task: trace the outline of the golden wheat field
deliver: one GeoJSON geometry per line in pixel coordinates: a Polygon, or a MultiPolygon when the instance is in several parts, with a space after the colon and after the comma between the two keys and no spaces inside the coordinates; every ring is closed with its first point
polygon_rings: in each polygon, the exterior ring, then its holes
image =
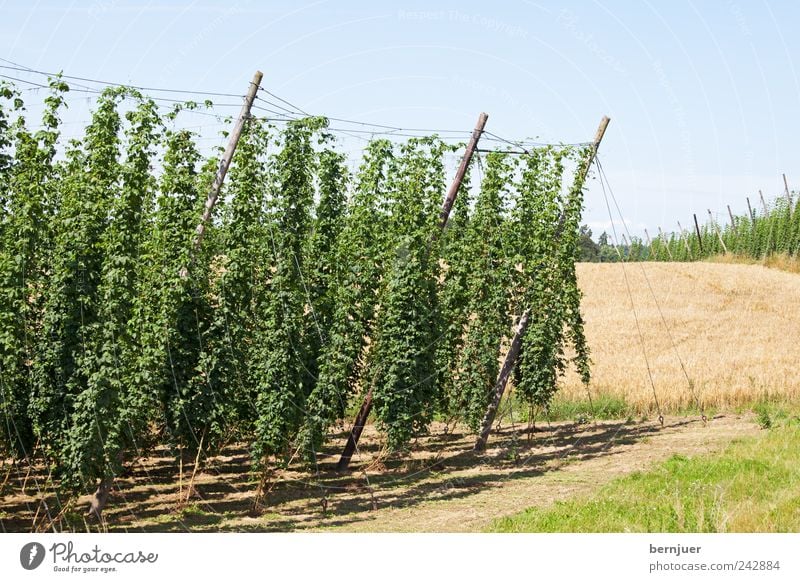
{"type": "MultiPolygon", "coordinates": [[[[797,303],[800,298],[800,275],[757,265],[713,263],[637,263],[621,264],[585,264],[577,264],[578,281],[584,295],[582,308],[586,323],[586,336],[592,352],[591,394],[622,398],[639,410],[655,410],[655,401],[646,363],[650,366],[656,396],[665,412],[694,404],[692,389],[705,407],[737,406],[765,398],[795,399],[800,397],[800,340],[800,311],[797,303]]],[[[567,399],[587,399],[587,391],[571,370],[565,378],[561,394],[567,399]]]]}

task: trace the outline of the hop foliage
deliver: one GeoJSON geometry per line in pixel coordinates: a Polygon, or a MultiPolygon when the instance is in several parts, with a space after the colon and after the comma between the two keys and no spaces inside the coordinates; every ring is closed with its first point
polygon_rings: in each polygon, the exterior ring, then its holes
{"type": "Polygon", "coordinates": [[[507,201],[514,170],[508,154],[492,153],[487,158],[486,172],[476,204],[474,213],[466,230],[464,244],[460,245],[459,254],[453,257],[459,276],[463,272],[463,309],[450,319],[459,323],[458,336],[461,341],[456,348],[456,365],[448,371],[451,414],[461,410],[470,427],[476,431],[488,405],[499,366],[500,342],[509,329],[510,285],[513,266],[511,253],[507,243],[508,232],[507,201]]]}
{"type": "MultiPolygon", "coordinates": [[[[404,141],[372,140],[352,177],[323,117],[291,121],[279,129],[253,117],[247,121],[217,210],[198,249],[196,231],[218,159],[201,155],[195,134],[177,124],[188,103],[163,116],[152,100],[128,88],[104,91],[82,139],[63,144],[59,137],[59,116],[67,86],[54,78],[38,132],[28,131],[22,102],[12,86],[0,85],[0,452],[23,458],[38,453],[54,466],[63,486],[81,492],[120,473],[123,464],[157,443],[204,456],[233,439],[247,442],[257,467],[301,457],[313,463],[329,432],[371,390],[379,430],[392,450],[402,450],[440,414],[459,418],[476,430],[489,401],[514,318],[527,309],[533,313],[517,370],[517,391],[530,403],[547,405],[567,364],[565,347],[572,345],[579,374],[588,382],[589,364],[575,274],[583,183],[566,186],[568,169],[579,166],[585,152],[566,148],[538,148],[522,158],[498,152],[471,166],[444,232],[439,214],[446,187],[445,156],[459,149],[434,136],[404,141]]],[[[781,246],[797,232],[797,221],[788,217],[779,232],[766,238],[781,246]]]]}
{"type": "Polygon", "coordinates": [[[615,245],[624,260],[675,261],[688,261],[701,260],[727,253],[753,260],[762,260],[776,254],[795,257],[800,251],[800,197],[795,191],[780,196],[770,203],[762,199],[759,209],[752,208],[745,215],[734,215],[723,221],[711,217],[703,223],[698,223],[698,227],[668,234],[661,234],[648,242],[636,237],[628,243],[615,245]]]}

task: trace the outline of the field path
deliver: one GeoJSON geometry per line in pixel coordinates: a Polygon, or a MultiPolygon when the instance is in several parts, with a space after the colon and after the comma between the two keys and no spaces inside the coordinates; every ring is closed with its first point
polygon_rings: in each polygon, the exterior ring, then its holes
{"type": "MultiPolygon", "coordinates": [[[[475,437],[462,433],[445,433],[442,425],[437,425],[430,436],[420,439],[410,454],[397,458],[383,456],[372,425],[366,428],[360,453],[354,459],[352,473],[338,476],[333,469],[336,457],[334,449],[318,475],[291,468],[274,474],[267,494],[255,511],[257,483],[250,469],[246,449],[235,448],[214,459],[195,476],[193,500],[182,509],[175,502],[187,492],[188,471],[181,486],[175,461],[162,449],[115,483],[107,513],[107,528],[113,531],[336,531],[367,532],[472,532],[484,530],[497,518],[514,514],[532,506],[545,507],[559,500],[593,492],[616,477],[648,469],[677,453],[688,457],[719,451],[736,439],[757,434],[759,430],[752,413],[745,415],[724,414],[712,418],[705,427],[698,417],[667,416],[664,427],[652,419],[641,421],[602,421],[592,425],[564,421],[537,429],[530,440],[519,425],[491,433],[488,451],[481,456],[470,451],[475,437]]],[[[24,495],[15,483],[16,494],[0,498],[0,520],[4,531],[29,531],[39,503],[36,489],[29,486],[24,495]]],[[[81,518],[73,513],[54,527],[61,531],[85,531],[89,528],[81,518]]],[[[21,470],[13,481],[28,477],[21,470]]],[[[51,492],[47,503],[56,504],[51,492]]]]}
{"type": "MultiPolygon", "coordinates": [[[[756,433],[759,429],[750,417],[729,416],[716,417],[705,428],[699,419],[668,418],[664,428],[639,438],[635,433],[639,429],[655,429],[652,423],[630,427],[605,422],[601,426],[621,430],[610,438],[607,445],[597,448],[592,436],[608,431],[589,431],[572,435],[573,444],[538,448],[527,460],[523,457],[519,467],[507,471],[506,477],[472,494],[455,496],[447,494],[479,476],[479,468],[452,474],[441,484],[442,500],[433,499],[409,508],[382,507],[368,519],[359,519],[336,527],[336,531],[367,531],[374,532],[421,531],[442,532],[481,531],[497,518],[516,513],[530,506],[543,506],[577,495],[589,493],[616,477],[647,468],[675,454],[693,456],[719,450],[736,438],[756,433]],[[537,468],[541,469],[539,474],[531,474],[537,468]],[[586,446],[580,445],[583,438],[587,441],[586,446]]],[[[569,430],[565,426],[561,432],[564,437],[569,430]]],[[[501,452],[496,449],[488,451],[490,455],[501,452]]]]}

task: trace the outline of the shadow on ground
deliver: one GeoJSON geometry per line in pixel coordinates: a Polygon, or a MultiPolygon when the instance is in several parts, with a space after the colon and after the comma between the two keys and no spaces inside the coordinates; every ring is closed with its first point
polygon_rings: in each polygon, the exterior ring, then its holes
{"type": "Polygon", "coordinates": [[[318,465],[310,470],[299,466],[273,470],[265,477],[263,495],[257,496],[261,476],[253,475],[246,446],[231,446],[202,463],[192,480],[194,459],[184,461],[181,475],[179,462],[168,448],[160,447],[133,464],[115,482],[103,523],[93,523],[84,518],[85,500],[54,489],[49,475],[44,466],[4,463],[0,477],[4,479],[0,496],[0,531],[291,531],[315,528],[330,528],[374,519],[384,508],[411,508],[424,503],[466,498],[515,480],[528,479],[560,470],[566,465],[619,454],[658,433],[679,431],[689,425],[699,423],[697,419],[677,418],[666,423],[605,421],[594,424],[559,423],[533,429],[506,428],[492,432],[488,450],[482,455],[471,450],[475,438],[464,431],[446,432],[444,425],[434,426],[430,435],[419,438],[405,454],[384,455],[380,439],[372,427],[367,427],[349,472],[339,475],[335,470],[339,445],[347,435],[337,434],[327,441],[335,444],[320,453],[318,465]]]}

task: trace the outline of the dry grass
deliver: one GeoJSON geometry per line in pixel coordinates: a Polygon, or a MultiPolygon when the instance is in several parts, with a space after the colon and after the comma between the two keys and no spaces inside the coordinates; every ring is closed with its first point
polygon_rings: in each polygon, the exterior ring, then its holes
{"type": "MultiPolygon", "coordinates": [[[[800,276],[759,265],[713,263],[640,263],[627,265],[613,264],[578,264],[578,280],[584,294],[583,307],[588,342],[592,351],[592,393],[622,398],[641,411],[654,410],[654,399],[625,279],[627,275],[653,378],[656,394],[664,410],[684,409],[693,405],[692,393],[658,310],[659,306],[699,399],[704,407],[725,407],[746,405],[762,399],[797,400],[800,396],[800,379],[797,368],[800,357],[800,313],[796,302],[800,294],[800,276]],[[648,279],[657,300],[657,305],[647,283],[648,279]]],[[[586,399],[586,390],[571,371],[565,380],[562,395],[568,399],[586,399]]]]}
{"type": "Polygon", "coordinates": [[[731,254],[714,256],[708,259],[711,262],[726,264],[738,264],[761,265],[770,268],[797,274],[800,274],[800,258],[782,253],[778,254],[773,254],[763,259],[756,260],[745,256],[731,254]]]}

